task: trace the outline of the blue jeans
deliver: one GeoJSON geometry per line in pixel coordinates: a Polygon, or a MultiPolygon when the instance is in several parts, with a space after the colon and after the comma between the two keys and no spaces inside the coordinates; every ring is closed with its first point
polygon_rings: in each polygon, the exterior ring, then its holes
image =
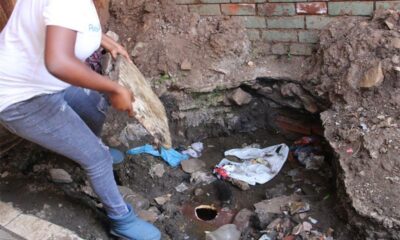
{"type": "Polygon", "coordinates": [[[99,137],[105,120],[105,116],[108,106],[107,101],[97,92],[75,87],[70,87],[64,91],[57,93],[38,96],[26,101],[21,102],[14,104],[0,112],[0,123],[12,132],[19,136],[75,161],[82,166],[88,176],[94,191],[96,192],[104,206],[109,216],[115,217],[125,215],[128,211],[127,207],[118,189],[113,175],[112,158],[107,147],[104,145],[99,137]]]}

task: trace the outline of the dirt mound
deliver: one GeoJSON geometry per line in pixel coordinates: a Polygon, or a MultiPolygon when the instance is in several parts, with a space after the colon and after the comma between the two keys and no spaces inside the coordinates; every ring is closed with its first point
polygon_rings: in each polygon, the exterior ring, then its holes
{"type": "Polygon", "coordinates": [[[188,89],[199,92],[213,90],[217,83],[226,84],[230,81],[243,81],[240,76],[229,80],[225,79],[226,75],[235,76],[231,73],[237,72],[237,68],[245,62],[250,50],[250,43],[245,33],[245,29],[240,22],[234,19],[219,17],[202,18],[198,15],[184,11],[172,1],[165,0],[151,1],[140,0],[136,1],[112,1],[110,6],[111,20],[109,28],[119,34],[122,42],[130,52],[135,62],[147,78],[153,79],[153,84],[167,85],[168,88],[183,89],[188,89]]]}
{"type": "Polygon", "coordinates": [[[307,81],[312,85],[311,89],[315,95],[328,97],[333,106],[321,115],[326,129],[325,134],[332,146],[339,156],[339,161],[343,184],[346,190],[347,199],[356,212],[349,211],[352,223],[362,229],[366,237],[392,239],[400,239],[400,209],[397,202],[400,197],[399,179],[400,167],[400,133],[399,128],[400,116],[400,18],[399,12],[388,10],[376,12],[372,19],[346,19],[333,25],[321,35],[320,48],[316,57],[315,68],[307,77],[307,81]]]}

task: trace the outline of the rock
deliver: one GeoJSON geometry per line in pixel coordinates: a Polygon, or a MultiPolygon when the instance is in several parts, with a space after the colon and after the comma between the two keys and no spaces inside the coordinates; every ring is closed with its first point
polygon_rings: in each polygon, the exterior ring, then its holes
{"type": "Polygon", "coordinates": [[[303,225],[303,231],[307,232],[311,232],[312,228],[312,227],[311,223],[307,222],[303,222],[302,227],[303,225]]]}
{"type": "Polygon", "coordinates": [[[307,203],[299,201],[294,201],[296,202],[292,202],[289,204],[290,214],[293,215],[298,213],[302,213],[310,211],[310,205],[307,203]]]}
{"type": "Polygon", "coordinates": [[[400,38],[395,38],[393,39],[392,39],[391,43],[392,47],[397,48],[395,49],[399,49],[400,47],[400,38]]]}
{"type": "Polygon", "coordinates": [[[165,173],[165,169],[163,164],[156,164],[154,165],[153,165],[149,171],[149,175],[150,174],[152,178],[156,177],[160,178],[163,177],[164,173],[165,173]]]}
{"type": "Polygon", "coordinates": [[[245,105],[251,102],[252,98],[252,96],[248,93],[244,91],[240,88],[237,88],[229,97],[229,99],[234,103],[239,106],[245,105]]]}
{"type": "Polygon", "coordinates": [[[143,50],[146,46],[148,44],[141,42],[137,42],[133,49],[132,48],[131,55],[132,57],[136,57],[139,56],[139,55],[143,50]]]}
{"type": "Polygon", "coordinates": [[[4,172],[0,175],[0,178],[6,178],[9,174],[10,173],[6,171],[4,172]]]}
{"type": "Polygon", "coordinates": [[[138,212],[138,216],[142,219],[151,223],[152,223],[156,222],[158,218],[158,214],[154,212],[146,210],[141,210],[139,211],[138,212]]]}
{"type": "Polygon", "coordinates": [[[391,22],[387,20],[386,19],[385,23],[387,27],[391,30],[394,28],[394,24],[391,22]]]}
{"type": "Polygon", "coordinates": [[[157,204],[162,205],[163,205],[171,200],[172,194],[166,194],[166,195],[158,197],[153,200],[155,200],[157,204]]]}
{"type": "Polygon", "coordinates": [[[148,211],[156,213],[158,215],[162,214],[161,213],[161,212],[157,207],[153,206],[154,207],[150,207],[148,210],[148,211]]]}
{"type": "Polygon", "coordinates": [[[282,209],[292,201],[295,201],[296,197],[297,196],[294,195],[290,196],[284,196],[278,197],[271,199],[262,201],[258,203],[254,204],[254,206],[256,210],[255,211],[257,214],[262,213],[269,213],[278,214],[282,213],[282,209]]]}
{"type": "Polygon", "coordinates": [[[206,173],[207,172],[200,171],[198,171],[193,173],[192,172],[190,182],[194,183],[195,184],[202,184],[206,185],[211,183],[215,181],[216,179],[217,178],[213,176],[206,173]]]}
{"type": "Polygon", "coordinates": [[[244,191],[250,190],[250,185],[247,183],[246,182],[235,179],[229,179],[229,180],[232,184],[236,186],[240,189],[244,191]]]}
{"type": "Polygon", "coordinates": [[[206,240],[239,240],[241,235],[241,233],[236,227],[234,224],[228,224],[219,228],[213,232],[206,232],[206,240]]]}
{"type": "Polygon", "coordinates": [[[182,183],[176,187],[175,188],[177,192],[181,193],[189,189],[187,185],[184,183],[182,183]]]}
{"type": "Polygon", "coordinates": [[[148,209],[150,205],[150,201],[138,193],[135,192],[129,188],[124,186],[118,186],[120,192],[123,198],[127,203],[131,204],[135,211],[137,212],[141,210],[148,209]]]}
{"type": "Polygon", "coordinates": [[[381,61],[377,65],[369,69],[366,73],[363,79],[360,81],[359,86],[362,88],[370,88],[376,86],[378,86],[383,82],[384,78],[381,61]]]}
{"type": "Polygon", "coordinates": [[[287,83],[289,84],[284,84],[281,88],[281,94],[286,97],[297,97],[303,104],[304,108],[308,111],[312,113],[314,113],[318,112],[318,107],[313,97],[308,94],[300,85],[292,83],[287,83]]]}
{"type": "Polygon", "coordinates": [[[223,101],[224,106],[232,106],[232,102],[230,100],[228,95],[225,95],[223,101]]]}
{"type": "Polygon", "coordinates": [[[119,42],[120,37],[119,36],[118,34],[112,31],[109,31],[105,34],[114,40],[115,42],[119,42]]]}
{"type": "Polygon", "coordinates": [[[254,213],[248,209],[243,209],[237,213],[233,222],[233,224],[235,224],[239,230],[240,231],[242,232],[250,226],[250,220],[254,213]]]}
{"type": "Polygon", "coordinates": [[[400,57],[398,55],[394,55],[392,58],[392,62],[395,64],[399,64],[400,62],[400,57]]]}
{"type": "Polygon", "coordinates": [[[271,87],[265,86],[267,87],[263,87],[257,90],[257,93],[264,96],[268,97],[269,95],[273,93],[273,89],[271,87]]]}
{"type": "Polygon", "coordinates": [[[72,183],[73,181],[69,173],[62,169],[52,169],[49,171],[51,178],[51,180],[56,183],[72,183]]]}
{"type": "Polygon", "coordinates": [[[198,159],[190,159],[188,160],[182,161],[181,164],[182,170],[187,173],[191,174],[200,170],[206,166],[206,164],[202,161],[198,159]]]}
{"type": "Polygon", "coordinates": [[[89,183],[85,183],[87,184],[81,186],[81,191],[87,195],[93,198],[98,199],[98,197],[92,188],[89,183]]]}
{"type": "Polygon", "coordinates": [[[185,59],[181,64],[181,70],[188,71],[190,71],[192,68],[192,66],[189,60],[187,59],[185,59]]]}

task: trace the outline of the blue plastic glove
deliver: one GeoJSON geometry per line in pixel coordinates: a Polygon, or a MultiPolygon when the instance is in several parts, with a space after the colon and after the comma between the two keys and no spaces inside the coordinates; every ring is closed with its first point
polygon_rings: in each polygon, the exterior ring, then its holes
{"type": "Polygon", "coordinates": [[[158,157],[160,157],[167,162],[170,166],[175,167],[179,166],[181,162],[181,161],[189,159],[189,156],[185,154],[182,154],[175,150],[171,148],[172,149],[166,149],[162,147],[161,149],[161,153],[152,146],[153,145],[146,144],[146,145],[132,149],[127,151],[127,154],[134,155],[142,154],[144,153],[152,155],[158,157]]]}
{"type": "Polygon", "coordinates": [[[175,167],[179,166],[181,162],[181,161],[189,159],[189,156],[185,154],[182,154],[175,150],[171,148],[172,149],[166,149],[162,147],[161,150],[161,156],[170,166],[175,167]]]}
{"type": "Polygon", "coordinates": [[[139,147],[131,149],[127,151],[127,154],[134,155],[143,154],[141,153],[145,153],[158,157],[160,156],[159,150],[158,152],[152,145],[146,144],[146,145],[139,147]]]}

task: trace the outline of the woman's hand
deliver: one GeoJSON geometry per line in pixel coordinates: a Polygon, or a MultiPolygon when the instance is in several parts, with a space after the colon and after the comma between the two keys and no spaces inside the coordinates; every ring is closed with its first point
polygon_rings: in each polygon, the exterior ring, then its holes
{"type": "Polygon", "coordinates": [[[134,111],[133,110],[132,102],[134,101],[134,97],[132,93],[127,89],[121,86],[118,86],[115,91],[112,92],[108,94],[111,105],[118,111],[127,112],[130,117],[134,117],[135,115],[134,111]]]}
{"type": "Polygon", "coordinates": [[[118,43],[113,40],[113,39],[105,34],[102,35],[101,45],[103,48],[110,52],[113,58],[116,59],[118,55],[120,55],[124,57],[129,61],[132,62],[128,53],[124,47],[118,43]]]}

